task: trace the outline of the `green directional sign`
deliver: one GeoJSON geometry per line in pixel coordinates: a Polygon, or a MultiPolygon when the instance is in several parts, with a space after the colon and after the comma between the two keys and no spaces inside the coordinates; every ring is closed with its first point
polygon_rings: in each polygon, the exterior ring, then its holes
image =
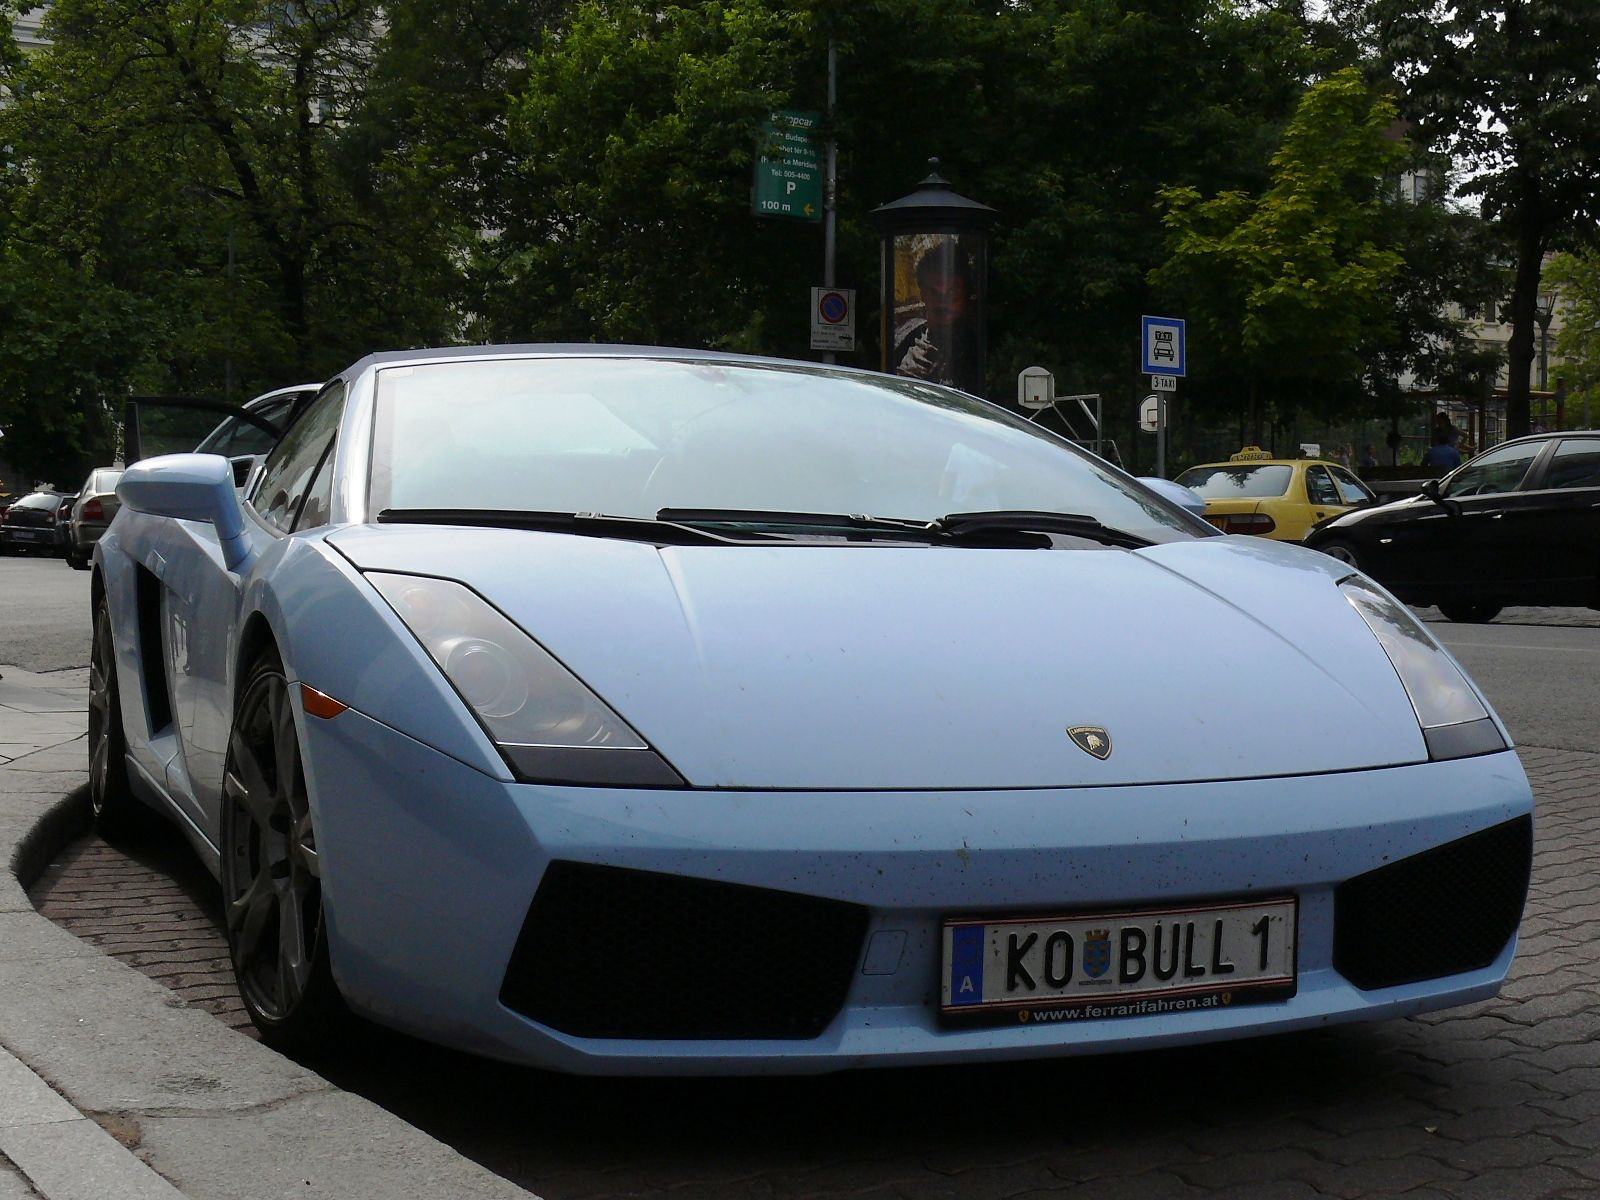
{"type": "Polygon", "coordinates": [[[814,221],[822,220],[823,197],[821,157],[815,135],[822,116],[817,112],[779,111],[762,123],[752,202],[753,214],[764,217],[785,217],[814,221]]]}

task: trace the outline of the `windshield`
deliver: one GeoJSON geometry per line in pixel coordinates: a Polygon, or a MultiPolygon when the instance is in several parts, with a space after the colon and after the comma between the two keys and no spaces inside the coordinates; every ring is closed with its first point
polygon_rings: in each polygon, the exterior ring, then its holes
{"type": "Polygon", "coordinates": [[[63,498],[61,495],[53,493],[32,493],[14,502],[12,507],[19,509],[45,509],[52,510],[59,506],[63,498]]]}
{"type": "Polygon", "coordinates": [[[1191,489],[1205,499],[1260,498],[1282,496],[1287,492],[1292,475],[1292,468],[1281,464],[1271,465],[1216,465],[1191,468],[1180,475],[1175,482],[1191,489]]]}
{"type": "Polygon", "coordinates": [[[594,357],[477,361],[388,368],[379,371],[371,509],[474,509],[604,514],[651,519],[664,509],[860,514],[925,522],[956,511],[1025,510],[1081,514],[1156,542],[1197,535],[1189,518],[1120,478],[1106,466],[1025,421],[960,393],[917,381],[809,368],[700,361],[594,357]]]}

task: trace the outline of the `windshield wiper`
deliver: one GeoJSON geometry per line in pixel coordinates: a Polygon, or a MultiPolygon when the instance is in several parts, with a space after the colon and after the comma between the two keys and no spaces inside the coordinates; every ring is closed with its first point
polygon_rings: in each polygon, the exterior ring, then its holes
{"type": "Polygon", "coordinates": [[[846,534],[885,534],[901,537],[909,535],[917,540],[929,540],[934,531],[928,522],[855,514],[798,512],[778,510],[734,509],[661,508],[656,515],[657,519],[695,527],[712,526],[730,526],[746,531],[756,528],[818,531],[837,530],[846,534]]]}
{"type": "Polygon", "coordinates": [[[743,530],[739,536],[726,536],[713,531],[667,520],[586,512],[452,508],[389,508],[379,512],[376,522],[384,524],[454,525],[559,532],[675,545],[740,544],[753,540],[781,541],[786,539],[743,530]]]}
{"type": "Polygon", "coordinates": [[[979,542],[1047,548],[1051,543],[1047,535],[1056,533],[1074,536],[1117,547],[1142,548],[1154,544],[1147,538],[1108,526],[1088,515],[1035,510],[1006,510],[954,513],[929,521],[858,514],[789,512],[768,510],[663,508],[657,512],[657,519],[695,527],[728,526],[747,532],[758,527],[799,530],[837,531],[847,537],[876,535],[921,542],[979,542]]]}
{"type": "Polygon", "coordinates": [[[1153,542],[1141,536],[1108,526],[1089,515],[1046,511],[1016,510],[996,510],[947,514],[930,523],[928,529],[956,539],[1010,532],[1019,533],[1059,533],[1100,542],[1105,545],[1134,549],[1152,546],[1153,542]]]}

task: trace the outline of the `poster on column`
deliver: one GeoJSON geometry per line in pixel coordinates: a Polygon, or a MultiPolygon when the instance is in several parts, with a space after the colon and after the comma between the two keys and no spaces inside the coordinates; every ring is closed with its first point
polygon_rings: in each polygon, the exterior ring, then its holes
{"type": "Polygon", "coordinates": [[[892,296],[893,332],[888,367],[893,373],[951,385],[976,395],[983,395],[985,345],[983,284],[986,277],[983,236],[954,233],[912,233],[893,238],[892,296]]]}

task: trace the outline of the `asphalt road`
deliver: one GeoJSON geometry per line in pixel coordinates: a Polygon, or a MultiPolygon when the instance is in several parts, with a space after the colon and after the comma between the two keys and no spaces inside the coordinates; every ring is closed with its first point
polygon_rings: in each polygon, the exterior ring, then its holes
{"type": "Polygon", "coordinates": [[[63,558],[30,556],[0,556],[0,665],[9,663],[37,672],[88,666],[90,645],[89,572],[71,570],[63,558]]]}
{"type": "Polygon", "coordinates": [[[1558,610],[1571,614],[1570,620],[1595,622],[1587,627],[1559,627],[1531,624],[1507,624],[1504,618],[1487,625],[1457,625],[1446,622],[1429,625],[1484,690],[1520,744],[1588,751],[1600,750],[1600,689],[1592,685],[1600,675],[1600,613],[1577,610],[1558,610]]]}

